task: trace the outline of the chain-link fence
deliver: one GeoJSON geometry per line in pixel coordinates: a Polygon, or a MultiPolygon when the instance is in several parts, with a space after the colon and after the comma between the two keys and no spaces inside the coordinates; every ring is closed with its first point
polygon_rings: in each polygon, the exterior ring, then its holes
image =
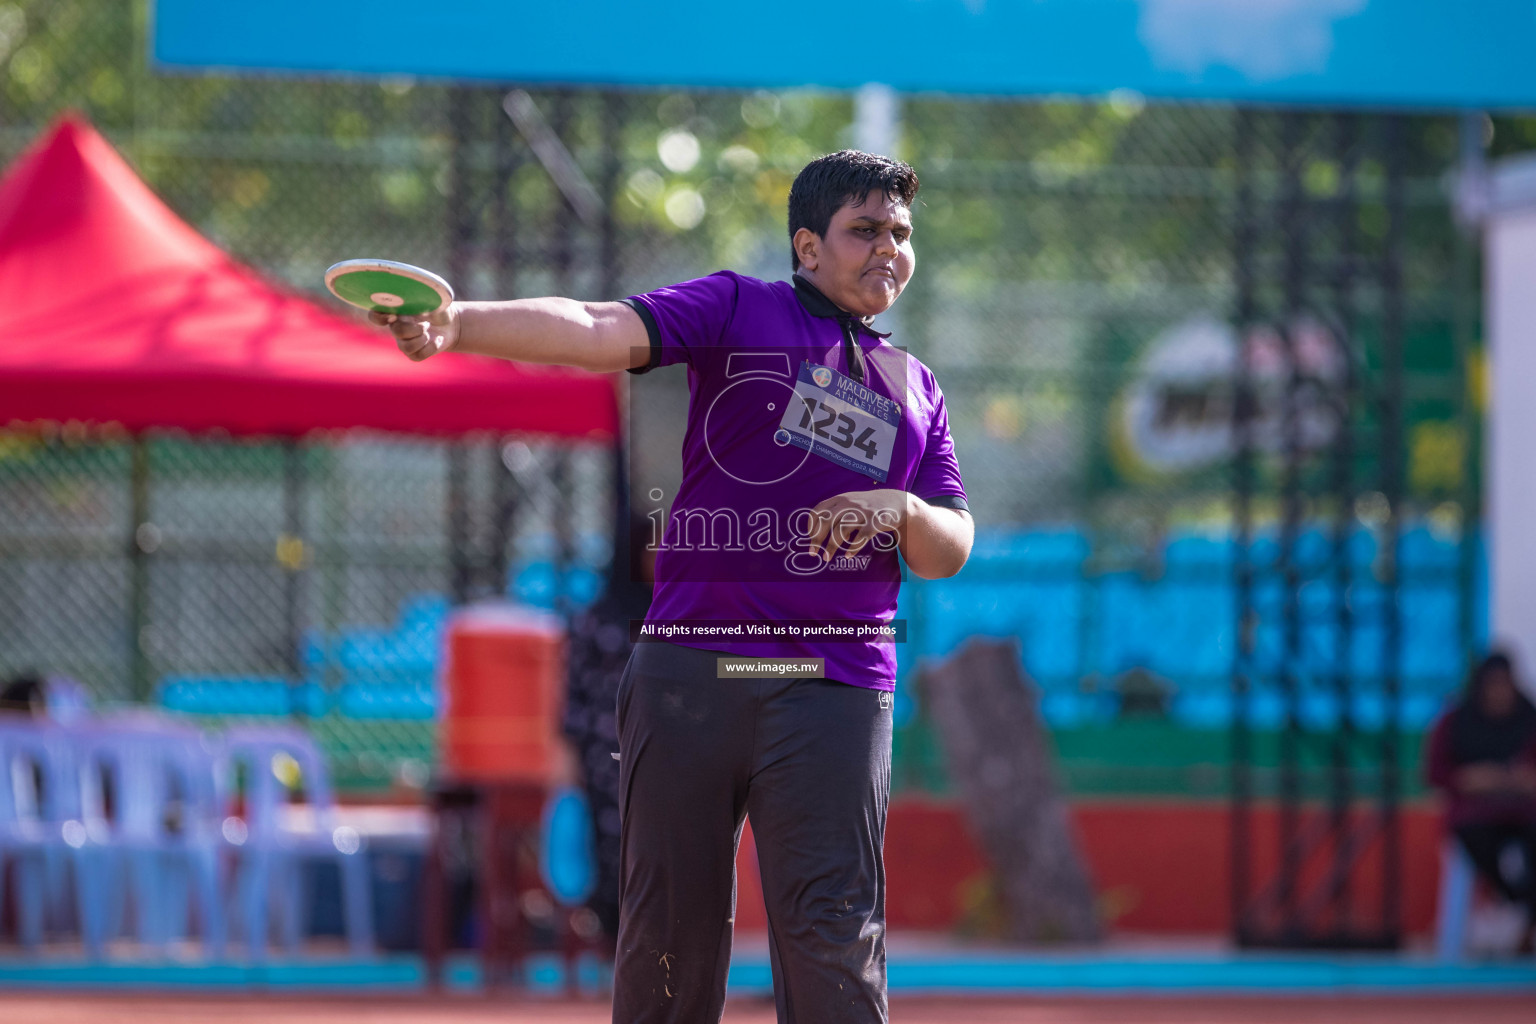
{"type": "MultiPolygon", "coordinates": [[[[1291,365],[1355,405],[1306,436],[1307,465],[1288,477],[1283,410],[1257,441],[1245,500],[1255,544],[1276,543],[1291,566],[1308,534],[1403,538],[1401,666],[1414,694],[1413,728],[1454,684],[1479,635],[1477,254],[1452,221],[1447,180],[1459,153],[1456,118],[1162,105],[1119,93],[1099,102],[904,98],[898,148],[924,181],[915,219],[919,272],[885,326],[940,378],[982,539],[962,577],[906,588],[913,657],[942,654],[973,631],[1018,636],[1077,787],[1220,792],[1221,726],[1242,614],[1233,581],[1235,367],[1254,360],[1259,391],[1281,395],[1291,365]],[[1348,421],[1354,446],[1343,471],[1318,461],[1348,421]],[[1383,395],[1402,404],[1394,441],[1382,429],[1383,395]]],[[[419,778],[431,754],[436,631],[454,598],[507,591],[546,605],[589,598],[607,555],[608,455],[501,437],[447,442],[330,435],[264,443],[62,427],[14,430],[0,447],[0,672],[30,667],[76,676],[104,698],[153,700],[190,710],[304,715],[354,782],[419,778]]],[[[468,298],[547,294],[612,298],[721,268],[775,279],[789,272],[783,205],[792,176],[811,156],[853,143],[854,99],[833,93],[532,90],[519,122],[508,116],[508,86],[156,74],[147,64],[145,2],[0,1],[0,157],[8,162],[66,107],[83,110],[177,213],[239,258],[313,293],[331,261],[366,254],[440,268],[468,298]],[[528,142],[540,121],[574,158],[563,178],[528,142]]],[[[631,385],[632,477],[674,494],[685,380],[658,372],[631,385]]],[[[918,708],[901,701],[903,784],[942,784],[918,708]]],[[[1490,123],[1493,149],[1536,146],[1536,120],[1490,123]]],[[[1379,671],[1363,653],[1349,671],[1379,671]]]]}
{"type": "Polygon", "coordinates": [[[344,785],[420,784],[433,757],[437,664],[450,603],[508,592],[526,603],[564,610],[592,599],[607,555],[605,510],[612,506],[610,451],[489,437],[458,442],[311,435],[300,441],[253,442],[162,436],[134,439],[79,429],[12,434],[0,471],[6,523],[0,534],[0,647],[4,671],[34,670],[81,680],[103,702],[150,701],[217,722],[231,715],[299,718],[324,740],[344,785]]]}

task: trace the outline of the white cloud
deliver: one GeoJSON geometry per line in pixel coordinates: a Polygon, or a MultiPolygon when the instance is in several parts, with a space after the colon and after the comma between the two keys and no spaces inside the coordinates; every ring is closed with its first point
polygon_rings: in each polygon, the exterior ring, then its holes
{"type": "Polygon", "coordinates": [[[1369,0],[1142,0],[1138,34],[1157,68],[1199,76],[1218,66],[1235,70],[1257,83],[1325,71],[1333,48],[1333,24],[1364,9],[1369,0]]]}

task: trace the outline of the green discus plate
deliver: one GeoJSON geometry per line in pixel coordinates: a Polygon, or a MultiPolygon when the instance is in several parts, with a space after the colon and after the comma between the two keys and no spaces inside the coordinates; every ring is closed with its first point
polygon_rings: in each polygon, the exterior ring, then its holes
{"type": "Polygon", "coordinates": [[[412,265],[379,259],[356,259],[338,262],[326,271],[324,279],[328,289],[340,299],[360,309],[410,316],[428,315],[453,302],[454,294],[448,282],[434,273],[412,265]]]}

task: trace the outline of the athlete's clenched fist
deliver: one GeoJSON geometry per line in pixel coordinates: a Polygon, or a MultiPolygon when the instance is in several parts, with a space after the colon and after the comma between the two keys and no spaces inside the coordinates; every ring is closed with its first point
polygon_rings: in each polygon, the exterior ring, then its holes
{"type": "Polygon", "coordinates": [[[458,342],[460,334],[460,312],[458,302],[453,302],[429,315],[415,317],[375,311],[368,314],[371,323],[388,329],[394,337],[401,352],[414,361],[420,361],[439,353],[451,350],[458,342]]]}

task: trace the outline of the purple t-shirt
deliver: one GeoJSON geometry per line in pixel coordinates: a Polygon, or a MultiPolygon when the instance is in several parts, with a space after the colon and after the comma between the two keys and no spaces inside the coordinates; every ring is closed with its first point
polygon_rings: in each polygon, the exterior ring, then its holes
{"type": "Polygon", "coordinates": [[[690,394],[680,487],[667,514],[641,501],[664,532],[656,560],[654,597],[646,621],[646,637],[741,656],[823,658],[826,678],[873,689],[894,689],[896,648],[876,630],[895,618],[901,571],[893,534],[876,537],[855,556],[837,556],[830,564],[805,552],[811,507],[838,493],[887,487],[906,490],[938,506],[967,508],[941,391],[930,369],[832,305],[808,283],[768,282],[724,271],[626,299],[646,323],[651,343],[650,363],[634,372],[686,362],[690,394]],[[670,635],[664,627],[710,620],[721,626],[710,636],[670,635]]]}

